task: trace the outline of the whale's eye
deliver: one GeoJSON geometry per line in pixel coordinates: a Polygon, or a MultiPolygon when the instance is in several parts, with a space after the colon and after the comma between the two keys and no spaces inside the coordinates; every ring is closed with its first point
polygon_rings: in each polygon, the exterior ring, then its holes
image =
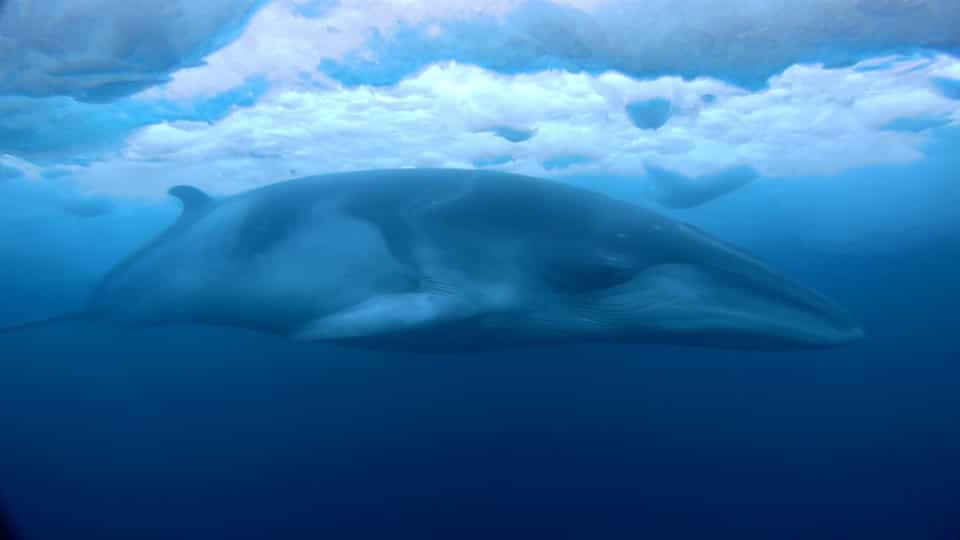
{"type": "Polygon", "coordinates": [[[598,254],[585,260],[565,261],[556,263],[550,266],[549,281],[559,290],[570,293],[582,293],[607,289],[630,281],[637,274],[637,268],[629,261],[617,256],[608,254],[598,254]]]}

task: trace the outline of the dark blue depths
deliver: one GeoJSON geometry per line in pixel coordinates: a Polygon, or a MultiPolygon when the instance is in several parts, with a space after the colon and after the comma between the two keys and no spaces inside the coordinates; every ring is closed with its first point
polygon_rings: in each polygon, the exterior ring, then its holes
{"type": "MultiPolygon", "coordinates": [[[[520,538],[955,539],[960,533],[960,307],[960,243],[933,239],[887,253],[814,253],[790,243],[750,245],[780,270],[824,292],[851,310],[870,332],[868,340],[848,348],[810,352],[750,353],[644,346],[588,346],[460,356],[412,356],[337,349],[222,329],[177,327],[132,331],[89,325],[67,325],[0,337],[0,490],[13,520],[25,539],[314,538],[520,538]]],[[[51,282],[6,266],[5,282],[18,284],[13,299],[40,298],[54,311],[84,288],[57,290],[51,282]]],[[[38,305],[7,305],[5,314],[37,313],[38,305]]]]}

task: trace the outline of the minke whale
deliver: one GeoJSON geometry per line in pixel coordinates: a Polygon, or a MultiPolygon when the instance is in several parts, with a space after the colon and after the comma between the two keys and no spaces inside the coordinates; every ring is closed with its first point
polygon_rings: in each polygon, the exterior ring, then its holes
{"type": "Polygon", "coordinates": [[[491,171],[439,169],[403,169],[323,175],[278,183],[229,197],[214,198],[191,186],[176,186],[169,191],[183,203],[182,215],[170,228],[109,271],[79,312],[6,330],[77,319],[111,322],[131,326],[191,323],[240,327],[302,340],[406,351],[447,352],[591,342],[672,344],[743,349],[778,350],[842,345],[861,338],[862,332],[849,315],[816,292],[788,280],[740,250],[688,225],[642,207],[562,183],[491,171]]]}

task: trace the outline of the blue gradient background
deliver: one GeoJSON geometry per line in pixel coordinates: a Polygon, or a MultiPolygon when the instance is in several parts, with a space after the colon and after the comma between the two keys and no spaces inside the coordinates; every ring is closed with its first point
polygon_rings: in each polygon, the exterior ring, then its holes
{"type": "MultiPolygon", "coordinates": [[[[905,116],[887,129],[927,134],[920,158],[908,163],[865,166],[823,176],[764,179],[699,208],[672,213],[752,253],[781,272],[830,296],[862,322],[867,339],[846,348],[810,352],[755,353],[648,346],[576,346],[517,352],[442,356],[391,354],[307,344],[230,329],[178,326],[135,331],[78,323],[0,335],[0,500],[22,539],[443,539],[540,538],[957,540],[960,528],[960,130],[947,119],[905,116]]],[[[259,10],[282,4],[303,18],[318,20],[344,2],[275,0],[271,2],[219,2],[218,22],[193,49],[176,48],[177,27],[155,20],[157,43],[131,65],[152,75],[140,86],[87,86],[82,72],[77,87],[21,88],[0,63],[0,159],[0,185],[0,327],[76,309],[109,267],[174,221],[176,203],[108,195],[108,210],[91,220],[62,211],[65,197],[84,195],[71,176],[93,162],[122,154],[126,138],[145,126],[181,121],[213,125],[287,84],[300,88],[317,82],[253,76],[226,90],[184,98],[130,96],[239,38],[259,10]]],[[[738,3],[747,15],[774,13],[771,26],[760,20],[741,42],[718,41],[715,49],[696,41],[696,28],[738,29],[708,0],[686,0],[673,18],[645,26],[617,8],[588,12],[541,0],[530,0],[500,19],[490,14],[444,20],[439,37],[406,20],[389,33],[371,32],[360,50],[302,68],[345,89],[391,85],[438,61],[454,60],[510,75],[554,68],[593,73],[616,70],[633,77],[710,75],[754,91],[791,64],[818,62],[835,67],[885,55],[957,54],[960,7],[951,0],[845,2],[860,19],[789,22],[794,12],[757,1],[738,3]]],[[[637,178],[592,172],[563,180],[642,204],[650,204],[637,178]]],[[[537,130],[495,123],[486,130],[519,145],[539,137],[537,130]]],[[[632,109],[637,128],[657,129],[665,120],[641,107],[632,109]]],[[[593,159],[558,149],[557,171],[593,159]]],[[[31,0],[0,0],[0,39],[11,33],[4,10],[31,0]]],[[[935,80],[940,96],[956,101],[960,82],[935,80]]],[[[507,164],[514,155],[492,154],[476,167],[507,164]]],[[[97,29],[100,13],[92,12],[75,27],[97,29]]],[[[120,171],[107,187],[137,182],[120,171]]],[[[120,54],[93,50],[93,59],[120,54]]]]}

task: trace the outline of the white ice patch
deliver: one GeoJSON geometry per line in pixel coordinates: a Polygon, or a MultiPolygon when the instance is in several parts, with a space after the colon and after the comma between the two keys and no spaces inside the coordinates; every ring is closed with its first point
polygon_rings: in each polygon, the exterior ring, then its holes
{"type": "Polygon", "coordinates": [[[297,10],[298,0],[275,0],[257,13],[240,37],[230,45],[209,56],[203,66],[182,70],[175,74],[172,83],[154,93],[173,98],[213,95],[235,87],[251,76],[266,76],[271,80],[297,85],[327,84],[331,83],[315,69],[325,59],[340,59],[349,53],[360,49],[373,32],[388,34],[400,24],[425,24],[428,34],[434,21],[462,19],[484,15],[502,16],[522,1],[518,0],[445,0],[441,2],[408,0],[371,0],[338,2],[321,17],[304,17],[297,10]]]}
{"type": "Polygon", "coordinates": [[[104,191],[160,194],[171,184],[189,182],[219,193],[232,192],[297,176],[362,169],[409,167],[486,167],[543,176],[594,173],[642,176],[648,163],[694,178],[735,166],[749,166],[765,177],[828,175],[868,165],[905,163],[919,158],[930,131],[886,129],[897,118],[945,118],[955,123],[960,113],[960,102],[940,95],[930,81],[955,71],[958,59],[943,55],[922,60],[894,59],[884,69],[864,69],[862,65],[832,70],[819,65],[797,65],[770,79],[768,88],[752,92],[713,79],[666,77],[642,81],[611,72],[595,76],[555,70],[507,76],[473,66],[450,63],[437,64],[393,86],[319,89],[298,88],[272,92],[253,106],[235,111],[218,123],[172,123],[149,126],[132,135],[118,158],[94,163],[79,174],[83,181],[104,191]],[[629,103],[660,98],[671,102],[671,118],[657,130],[636,128],[626,108],[629,103]],[[504,138],[495,131],[503,126],[532,135],[528,138],[504,138]]]}

